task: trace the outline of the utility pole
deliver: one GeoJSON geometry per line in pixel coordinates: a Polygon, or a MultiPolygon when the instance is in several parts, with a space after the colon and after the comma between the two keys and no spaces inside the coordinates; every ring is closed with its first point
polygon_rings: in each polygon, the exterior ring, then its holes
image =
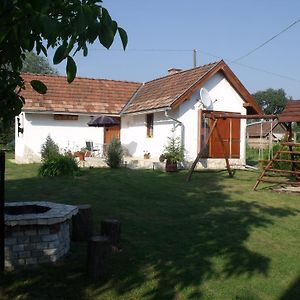
{"type": "Polygon", "coordinates": [[[4,237],[5,231],[4,208],[4,199],[5,193],[4,189],[5,183],[4,185],[5,167],[5,153],[4,151],[0,151],[0,271],[4,272],[5,262],[4,243],[5,235],[4,237]]]}
{"type": "Polygon", "coordinates": [[[197,50],[195,49],[193,49],[193,66],[194,68],[197,67],[197,50]]]}

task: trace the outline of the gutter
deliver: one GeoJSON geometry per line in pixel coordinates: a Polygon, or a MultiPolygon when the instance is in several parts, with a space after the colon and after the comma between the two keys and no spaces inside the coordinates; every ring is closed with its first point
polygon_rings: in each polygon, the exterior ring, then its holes
{"type": "Polygon", "coordinates": [[[123,112],[121,116],[124,115],[136,115],[147,114],[161,112],[165,112],[167,108],[168,109],[171,109],[168,107],[166,108],[165,106],[164,108],[152,109],[140,111],[134,112],[124,113],[123,112]]]}
{"type": "MultiPolygon", "coordinates": [[[[181,128],[181,135],[180,137],[181,145],[184,149],[184,141],[185,131],[184,124],[180,121],[179,120],[174,118],[170,116],[169,116],[168,112],[170,109],[170,108],[165,110],[165,116],[169,119],[177,123],[181,128]]],[[[176,126],[177,125],[173,126],[176,127],[176,126]]]]}

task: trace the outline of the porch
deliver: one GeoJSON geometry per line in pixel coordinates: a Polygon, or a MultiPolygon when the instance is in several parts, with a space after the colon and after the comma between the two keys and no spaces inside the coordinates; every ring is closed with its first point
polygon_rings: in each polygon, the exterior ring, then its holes
{"type": "MultiPolygon", "coordinates": [[[[136,158],[125,156],[123,159],[123,166],[127,168],[134,169],[147,169],[160,170],[164,170],[165,168],[165,163],[162,163],[157,160],[153,159],[136,158]]],[[[85,157],[84,160],[78,160],[80,168],[81,167],[89,168],[98,167],[108,167],[105,161],[105,157],[85,157]]]]}

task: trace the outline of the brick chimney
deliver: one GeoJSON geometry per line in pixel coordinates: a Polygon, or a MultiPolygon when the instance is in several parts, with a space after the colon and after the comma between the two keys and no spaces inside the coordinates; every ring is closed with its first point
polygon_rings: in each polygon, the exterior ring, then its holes
{"type": "Polygon", "coordinates": [[[176,74],[177,73],[183,70],[181,69],[175,68],[171,68],[169,69],[168,70],[168,75],[176,74]]]}

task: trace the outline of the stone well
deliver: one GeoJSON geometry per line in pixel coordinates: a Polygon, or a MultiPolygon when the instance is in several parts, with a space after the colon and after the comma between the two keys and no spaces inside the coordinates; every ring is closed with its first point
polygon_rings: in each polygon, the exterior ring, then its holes
{"type": "Polygon", "coordinates": [[[55,262],[69,251],[70,243],[70,231],[69,224],[73,215],[77,214],[78,210],[76,206],[55,203],[42,201],[36,202],[13,202],[5,204],[5,269],[14,269],[21,266],[34,265],[45,263],[55,262]]]}

